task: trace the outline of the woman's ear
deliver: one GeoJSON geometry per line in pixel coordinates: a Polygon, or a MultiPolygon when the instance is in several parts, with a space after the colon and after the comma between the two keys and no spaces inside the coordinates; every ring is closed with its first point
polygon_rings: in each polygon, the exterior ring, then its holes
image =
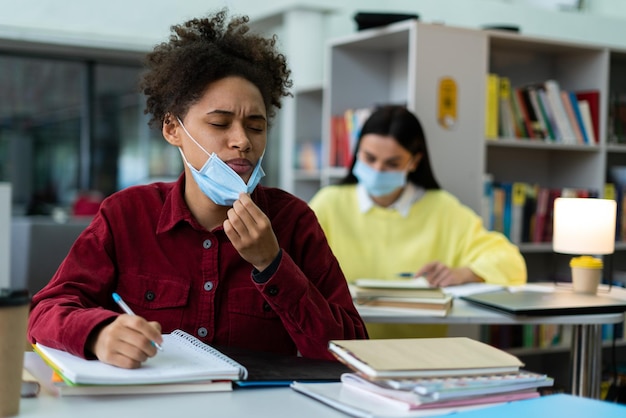
{"type": "Polygon", "coordinates": [[[170,144],[178,147],[182,145],[182,140],[180,135],[181,129],[177,119],[173,117],[170,113],[167,113],[163,119],[162,132],[163,136],[170,144]]]}
{"type": "Polygon", "coordinates": [[[419,167],[419,163],[420,163],[423,156],[423,154],[422,153],[418,153],[412,157],[412,160],[409,172],[413,172],[414,171],[419,167]]]}

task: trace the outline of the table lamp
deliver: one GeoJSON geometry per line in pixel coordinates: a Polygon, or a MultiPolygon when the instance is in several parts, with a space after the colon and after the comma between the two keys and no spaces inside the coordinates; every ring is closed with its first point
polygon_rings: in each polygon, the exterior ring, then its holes
{"type": "Polygon", "coordinates": [[[574,292],[596,294],[602,273],[602,259],[593,256],[613,254],[615,246],[616,212],[616,204],[614,200],[594,198],[557,198],[554,203],[553,222],[553,250],[559,253],[580,255],[569,262],[572,269],[572,281],[574,292]]]}

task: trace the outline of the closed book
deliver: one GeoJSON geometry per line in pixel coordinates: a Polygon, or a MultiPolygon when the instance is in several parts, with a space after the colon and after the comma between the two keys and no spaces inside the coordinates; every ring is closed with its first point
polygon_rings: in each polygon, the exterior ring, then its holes
{"type": "Polygon", "coordinates": [[[369,380],[355,373],[342,374],[341,380],[344,384],[394,399],[407,402],[414,405],[433,404],[453,400],[477,398],[489,395],[534,390],[540,387],[553,386],[553,379],[543,375],[537,375],[531,378],[523,377],[516,379],[514,374],[504,375],[490,375],[480,379],[469,376],[461,376],[436,380],[447,381],[447,385],[440,384],[438,388],[420,384],[413,387],[406,387],[402,389],[390,388],[385,381],[377,381],[369,380]],[[500,377],[507,376],[507,378],[500,377]]]}
{"type": "Polygon", "coordinates": [[[578,100],[580,101],[584,100],[588,102],[589,106],[590,113],[593,131],[594,131],[594,137],[597,143],[600,137],[600,131],[599,127],[600,123],[600,92],[597,90],[586,90],[584,91],[578,91],[575,93],[578,100]]]}
{"type": "Polygon", "coordinates": [[[341,361],[354,370],[371,379],[405,378],[433,376],[475,375],[493,373],[517,372],[523,364],[517,357],[484,343],[464,337],[451,337],[449,338],[416,338],[360,340],[333,340],[329,342],[329,350],[341,361]]]}
{"type": "Polygon", "coordinates": [[[499,75],[491,73],[487,75],[486,89],[487,88],[486,94],[485,117],[485,135],[487,139],[496,139],[498,135],[499,105],[499,75]]]}
{"type": "Polygon", "coordinates": [[[576,136],[572,127],[565,107],[561,95],[561,91],[558,83],[554,80],[548,80],[544,82],[544,86],[546,94],[546,98],[553,115],[554,121],[560,135],[561,142],[565,143],[572,144],[577,142],[576,136]]]}
{"type": "Polygon", "coordinates": [[[445,293],[441,288],[423,289],[377,289],[361,288],[354,286],[350,289],[352,294],[355,299],[367,299],[384,297],[399,298],[416,298],[435,301],[435,303],[443,303],[446,297],[445,293]]]}
{"type": "Polygon", "coordinates": [[[408,310],[414,314],[418,314],[425,315],[442,317],[448,314],[452,306],[452,296],[446,296],[442,299],[430,298],[390,297],[380,297],[358,298],[355,301],[356,305],[361,306],[368,306],[382,308],[387,308],[387,310],[408,310]]]}
{"type": "Polygon", "coordinates": [[[569,123],[574,133],[576,139],[575,143],[580,144],[584,144],[584,138],[582,134],[581,128],[573,106],[569,92],[563,90],[560,91],[561,99],[567,115],[569,123]]]}
{"type": "Polygon", "coordinates": [[[588,139],[588,145],[596,145],[597,141],[594,130],[589,101],[580,99],[578,101],[579,110],[585,134],[588,139]]]}

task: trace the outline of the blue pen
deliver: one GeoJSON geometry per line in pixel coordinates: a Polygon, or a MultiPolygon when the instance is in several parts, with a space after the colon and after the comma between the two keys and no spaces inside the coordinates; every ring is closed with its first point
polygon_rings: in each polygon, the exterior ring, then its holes
{"type": "Polygon", "coordinates": [[[414,273],[412,272],[401,272],[396,274],[398,277],[405,278],[412,278],[414,277],[414,273]]]}
{"type": "MultiPolygon", "coordinates": [[[[118,294],[114,292],[112,296],[114,300],[121,308],[126,314],[135,316],[135,314],[132,310],[122,299],[119,294],[118,294]]],[[[163,348],[157,343],[155,341],[151,341],[152,344],[159,350],[163,350],[163,348]]]]}

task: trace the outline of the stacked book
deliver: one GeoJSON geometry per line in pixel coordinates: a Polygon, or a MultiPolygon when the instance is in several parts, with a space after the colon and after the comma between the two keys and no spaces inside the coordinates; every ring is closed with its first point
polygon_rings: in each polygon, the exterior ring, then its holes
{"type": "Polygon", "coordinates": [[[413,314],[442,317],[447,315],[452,305],[452,297],[444,292],[441,288],[431,287],[424,278],[391,280],[371,279],[357,279],[350,289],[356,306],[375,307],[390,311],[409,311],[413,314]]]}
{"type": "Polygon", "coordinates": [[[376,410],[385,411],[397,411],[398,415],[384,414],[391,416],[406,416],[399,412],[421,411],[425,410],[450,411],[466,408],[532,398],[540,396],[538,388],[553,385],[553,379],[545,375],[522,370],[523,365],[517,357],[484,343],[463,337],[448,338],[387,339],[375,340],[334,340],[329,343],[329,350],[342,362],[354,371],[343,375],[340,383],[334,387],[293,384],[294,389],[355,416],[366,416],[376,410]]]}

